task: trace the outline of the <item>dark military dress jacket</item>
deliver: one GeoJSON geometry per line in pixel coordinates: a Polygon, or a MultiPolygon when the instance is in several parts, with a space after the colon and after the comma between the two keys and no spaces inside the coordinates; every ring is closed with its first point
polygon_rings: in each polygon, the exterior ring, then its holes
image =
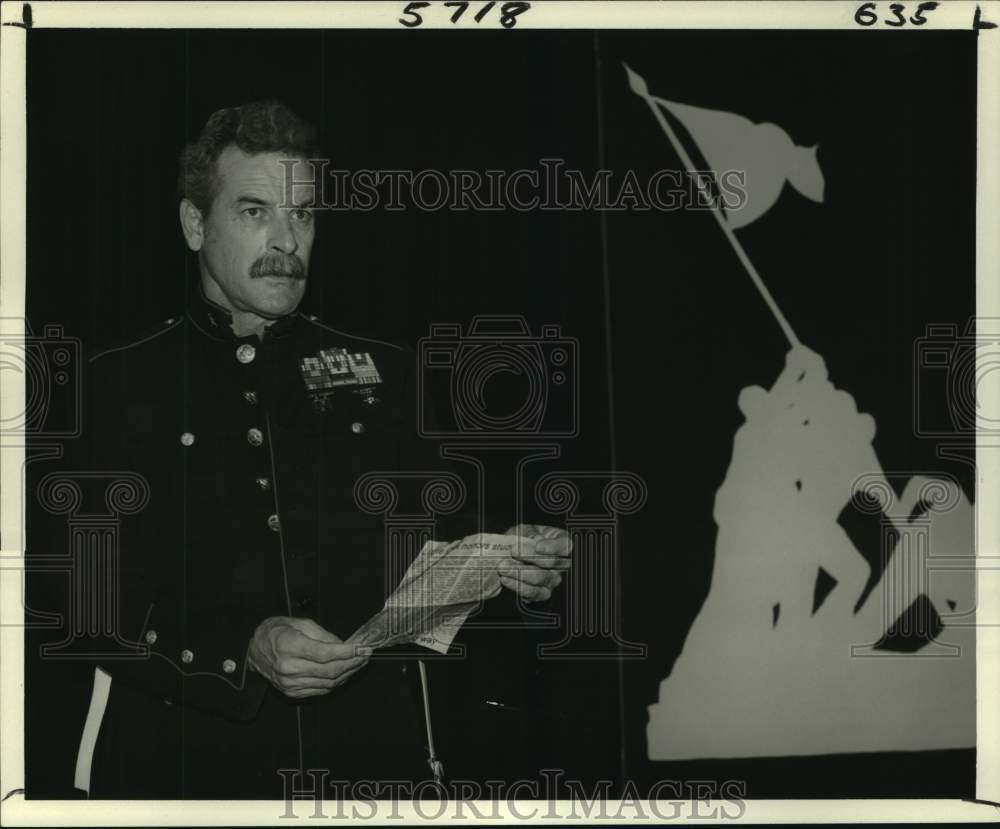
{"type": "Polygon", "coordinates": [[[290,770],[318,772],[294,780],[298,789],[315,780],[421,780],[430,777],[425,719],[412,660],[377,656],[349,682],[325,696],[302,700],[287,699],[247,666],[248,647],[257,624],[272,616],[308,617],[345,640],[381,607],[399,577],[398,564],[386,566],[385,516],[360,509],[355,490],[359,476],[376,472],[430,471],[440,464],[434,447],[415,433],[417,394],[413,353],[381,342],[349,336],[300,313],[274,322],[261,337],[234,337],[228,312],[198,295],[188,312],[136,341],[93,358],[86,387],[89,467],[137,473],[145,484],[135,498],[144,502],[120,520],[117,628],[123,657],[98,660],[113,681],[90,773],[92,797],[283,798],[288,792],[290,770]]]}

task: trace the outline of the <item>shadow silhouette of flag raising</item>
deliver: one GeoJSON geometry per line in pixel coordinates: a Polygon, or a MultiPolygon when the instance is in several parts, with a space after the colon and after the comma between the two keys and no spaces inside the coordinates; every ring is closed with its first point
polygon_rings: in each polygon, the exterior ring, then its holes
{"type": "Polygon", "coordinates": [[[646,734],[648,758],[657,761],[965,748],[975,745],[975,570],[968,564],[974,545],[973,505],[955,481],[944,476],[906,473],[902,496],[887,480],[874,447],[876,420],[860,410],[850,392],[833,384],[821,355],[801,345],[734,233],[761,217],[777,202],[787,181],[802,196],[822,203],[825,181],[813,147],[799,147],[779,125],[753,122],[740,115],[677,103],[651,95],[644,79],[626,66],[631,90],[645,100],[790,344],[785,368],[769,389],[751,385],[740,392],[737,402],[745,420],[735,434],[730,464],[712,507],[717,530],[709,591],[649,712],[646,734]],[[869,503],[866,514],[879,524],[878,573],[841,524],[858,502],[869,503]],[[704,161],[717,179],[730,171],[742,172],[746,204],[727,204],[715,197],[693,156],[704,161]],[[921,645],[904,653],[881,644],[912,617],[920,629],[921,645]],[[943,493],[933,507],[919,508],[931,491],[943,493]],[[934,613],[937,626],[923,624],[934,613]],[[932,558],[937,577],[929,578],[932,558]]]}

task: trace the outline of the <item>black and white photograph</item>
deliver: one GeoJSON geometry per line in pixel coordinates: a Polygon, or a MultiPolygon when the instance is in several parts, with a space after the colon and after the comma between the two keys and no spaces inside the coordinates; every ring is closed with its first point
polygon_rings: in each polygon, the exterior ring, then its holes
{"type": "Polygon", "coordinates": [[[991,820],[1000,814],[995,735],[1000,581],[997,463],[1000,441],[1000,277],[997,254],[1000,2],[357,2],[353,3],[3,3],[1,388],[3,825],[279,824],[299,820],[428,823],[452,819],[514,822],[991,820]]]}

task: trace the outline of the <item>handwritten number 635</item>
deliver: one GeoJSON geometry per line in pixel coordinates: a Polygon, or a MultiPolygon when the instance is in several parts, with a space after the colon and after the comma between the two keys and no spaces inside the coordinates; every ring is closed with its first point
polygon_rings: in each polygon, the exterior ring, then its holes
{"type": "MultiPolygon", "coordinates": [[[[903,26],[908,22],[916,27],[926,23],[925,12],[929,12],[938,6],[939,2],[920,2],[915,12],[908,20],[905,15],[906,9],[905,5],[901,3],[889,3],[889,10],[892,15],[884,20],[885,25],[897,27],[903,26]]],[[[878,16],[875,2],[866,2],[857,9],[854,18],[856,23],[863,26],[871,26],[878,22],[878,16]]]]}
{"type": "MultiPolygon", "coordinates": [[[[530,2],[505,2],[500,6],[499,15],[499,24],[505,28],[511,28],[517,24],[517,16],[530,9],[530,2]]],[[[420,26],[423,22],[423,18],[418,10],[425,9],[431,6],[432,2],[409,2],[404,9],[398,21],[404,26],[411,28],[420,26]]],[[[463,0],[452,0],[440,4],[445,7],[455,9],[449,18],[452,24],[457,24],[472,3],[463,0]]],[[[474,19],[477,24],[481,22],[497,4],[496,2],[487,2],[474,14],[474,19]]]]}

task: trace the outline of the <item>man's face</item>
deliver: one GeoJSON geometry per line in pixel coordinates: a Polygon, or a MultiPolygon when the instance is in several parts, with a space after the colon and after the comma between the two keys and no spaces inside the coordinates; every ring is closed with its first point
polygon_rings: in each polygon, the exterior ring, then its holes
{"type": "Polygon", "coordinates": [[[248,313],[267,319],[275,319],[292,313],[301,301],[305,288],[308,265],[315,232],[311,204],[314,188],[300,182],[313,182],[312,165],[300,159],[294,166],[280,163],[281,153],[248,155],[231,144],[217,158],[217,192],[208,215],[203,222],[203,236],[199,254],[203,283],[210,298],[233,311],[248,313]]]}

